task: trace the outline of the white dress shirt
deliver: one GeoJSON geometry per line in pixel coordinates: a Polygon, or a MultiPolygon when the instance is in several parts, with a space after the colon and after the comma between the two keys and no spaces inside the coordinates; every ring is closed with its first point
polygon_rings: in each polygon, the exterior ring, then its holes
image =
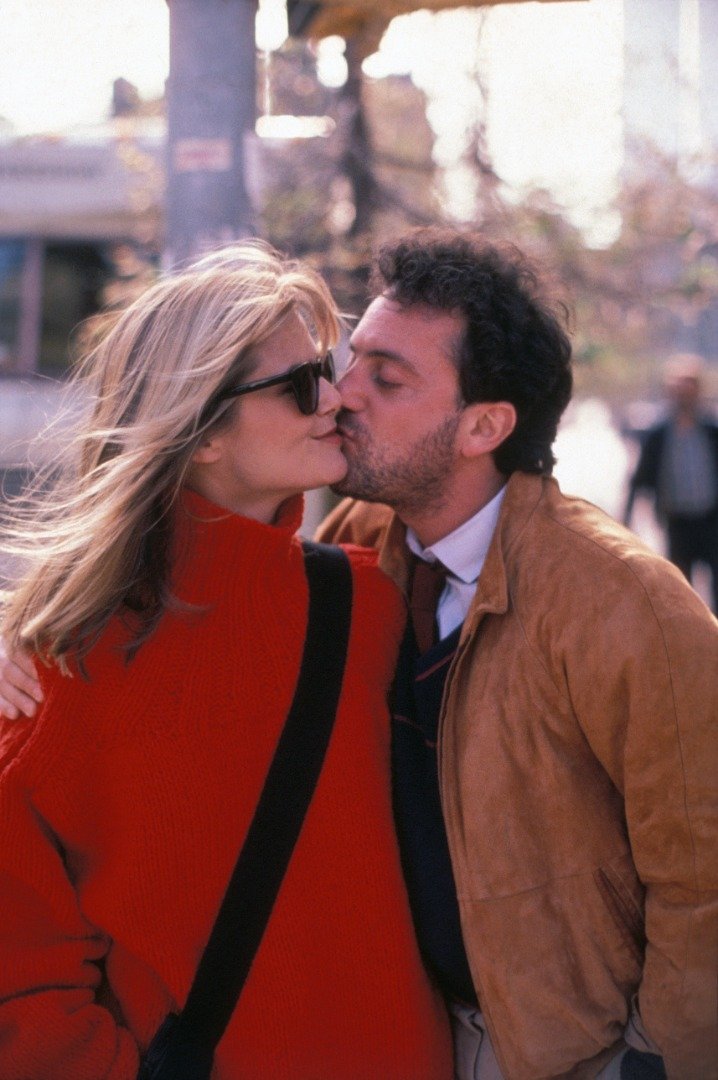
{"type": "Polygon", "coordinates": [[[462,624],[467,614],[476,589],[477,581],[484,564],[498,518],[505,491],[505,486],[493,499],[476,514],[446,536],[424,549],[411,527],[407,529],[406,542],[411,551],[426,562],[432,563],[438,560],[445,566],[448,572],[446,584],[438,602],[437,615],[440,639],[446,638],[457,626],[462,624]]]}

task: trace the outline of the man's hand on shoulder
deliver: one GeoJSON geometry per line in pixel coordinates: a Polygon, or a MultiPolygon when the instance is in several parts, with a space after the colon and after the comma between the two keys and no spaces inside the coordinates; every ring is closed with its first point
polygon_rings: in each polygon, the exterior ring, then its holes
{"type": "Polygon", "coordinates": [[[17,719],[22,716],[27,717],[34,717],[42,700],[42,692],[33,661],[28,654],[20,650],[8,654],[4,641],[0,640],[0,712],[8,719],[17,719]]]}

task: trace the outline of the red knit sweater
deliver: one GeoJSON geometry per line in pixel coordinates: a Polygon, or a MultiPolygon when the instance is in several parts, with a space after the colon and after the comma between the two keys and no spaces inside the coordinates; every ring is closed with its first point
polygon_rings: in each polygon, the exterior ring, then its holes
{"type": "MultiPolygon", "coordinates": [[[[90,682],[45,672],[46,704],[37,723],[3,723],[0,732],[0,1075],[5,1080],[135,1080],[140,1056],[167,1011],[182,1006],[244,836],[295,686],[306,622],[307,589],[300,546],[292,534],[298,523],[296,504],[276,528],[232,515],[188,492],[178,516],[177,595],[201,609],[170,612],[128,666],[116,647],[124,633],[118,620],[89,657],[90,682]]],[[[448,1080],[453,1071],[445,1015],[420,966],[392,825],[389,783],[389,729],[385,698],[403,618],[401,600],[368,552],[353,548],[354,611],[344,691],[324,769],[271,920],[238,1007],[216,1054],[216,1080],[448,1080]]]]}

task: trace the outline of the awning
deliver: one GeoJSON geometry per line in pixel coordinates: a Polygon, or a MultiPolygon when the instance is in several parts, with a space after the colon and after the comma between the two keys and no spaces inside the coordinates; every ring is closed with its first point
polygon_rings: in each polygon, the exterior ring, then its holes
{"type": "MultiPolygon", "coordinates": [[[[391,19],[397,16],[420,10],[438,11],[466,7],[486,7],[500,4],[521,2],[521,0],[467,0],[394,0],[320,0],[316,3],[309,0],[288,0],[288,10],[289,30],[291,35],[318,38],[334,35],[345,37],[368,37],[378,42],[391,19]]],[[[550,0],[538,0],[545,3],[550,0]]]]}

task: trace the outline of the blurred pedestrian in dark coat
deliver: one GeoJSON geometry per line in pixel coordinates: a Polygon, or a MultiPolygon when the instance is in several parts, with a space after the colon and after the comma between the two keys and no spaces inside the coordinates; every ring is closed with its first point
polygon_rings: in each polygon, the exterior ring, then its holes
{"type": "Polygon", "coordinates": [[[679,567],[690,581],[696,564],[703,563],[709,567],[712,575],[712,608],[718,612],[718,423],[702,408],[703,372],[702,362],[698,357],[685,354],[673,357],[666,365],[664,387],[670,406],[669,414],[645,433],[637,466],[630,482],[624,520],[629,525],[636,493],[640,490],[648,490],[654,498],[657,517],[666,528],[669,559],[679,567]]]}

